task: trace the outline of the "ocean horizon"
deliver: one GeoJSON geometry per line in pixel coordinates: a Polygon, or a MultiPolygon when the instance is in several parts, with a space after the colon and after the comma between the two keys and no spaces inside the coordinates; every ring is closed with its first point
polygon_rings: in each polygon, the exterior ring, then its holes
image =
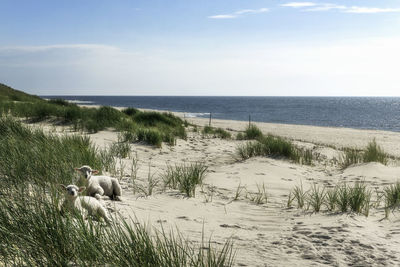
{"type": "Polygon", "coordinates": [[[250,115],[251,121],[288,124],[321,126],[330,127],[341,127],[361,129],[383,130],[400,132],[400,97],[321,97],[317,96],[307,97],[298,96],[294,97],[267,96],[118,96],[48,95],[42,95],[43,98],[60,98],[80,104],[91,105],[103,105],[117,107],[132,107],[146,109],[153,109],[162,111],[183,112],[187,118],[194,117],[208,118],[211,114],[213,119],[219,119],[248,121],[250,115]]]}

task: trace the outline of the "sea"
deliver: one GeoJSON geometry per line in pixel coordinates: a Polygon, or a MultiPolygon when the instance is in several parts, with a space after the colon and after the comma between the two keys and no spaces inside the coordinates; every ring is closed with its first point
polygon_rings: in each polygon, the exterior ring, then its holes
{"type": "Polygon", "coordinates": [[[130,107],[168,111],[183,112],[187,118],[194,117],[209,118],[211,113],[212,118],[219,119],[248,121],[259,122],[337,127],[342,127],[360,129],[386,130],[400,132],[400,97],[257,97],[205,96],[41,96],[45,98],[60,98],[80,104],[91,105],[104,105],[118,107],[130,107]]]}

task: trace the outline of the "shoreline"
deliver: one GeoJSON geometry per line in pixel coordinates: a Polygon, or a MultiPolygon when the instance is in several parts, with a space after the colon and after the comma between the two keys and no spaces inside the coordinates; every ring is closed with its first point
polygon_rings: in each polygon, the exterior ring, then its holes
{"type": "MultiPolygon", "coordinates": [[[[259,122],[251,122],[259,127],[262,132],[280,136],[296,141],[300,141],[315,144],[320,144],[332,146],[339,148],[349,147],[353,148],[362,149],[366,147],[368,143],[375,139],[379,145],[383,148],[385,152],[393,156],[400,157],[400,132],[394,132],[382,130],[376,130],[360,129],[340,127],[334,127],[307,125],[288,124],[259,122]]],[[[217,128],[221,128],[230,130],[234,132],[244,131],[248,125],[248,121],[216,119],[211,119],[211,126],[217,128]]],[[[183,119],[185,119],[190,123],[203,127],[209,123],[209,119],[196,117],[192,118],[187,118],[184,112],[170,112],[183,119]]],[[[150,109],[138,109],[142,111],[169,112],[169,111],[150,109]]],[[[96,108],[101,107],[98,105],[80,105],[78,106],[96,108]]],[[[126,107],[113,107],[120,110],[126,107]]]]}

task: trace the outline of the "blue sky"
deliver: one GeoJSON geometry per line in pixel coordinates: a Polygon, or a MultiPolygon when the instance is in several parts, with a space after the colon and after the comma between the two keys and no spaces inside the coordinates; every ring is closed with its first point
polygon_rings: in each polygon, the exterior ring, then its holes
{"type": "Polygon", "coordinates": [[[365,95],[400,95],[400,76],[397,71],[400,60],[400,1],[341,1],[332,1],[212,0],[124,1],[118,0],[18,1],[0,0],[0,81],[18,89],[37,94],[151,95],[365,95]]]}

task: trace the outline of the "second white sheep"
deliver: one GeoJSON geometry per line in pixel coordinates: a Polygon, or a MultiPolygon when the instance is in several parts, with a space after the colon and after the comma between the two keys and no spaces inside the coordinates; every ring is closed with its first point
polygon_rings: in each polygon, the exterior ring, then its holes
{"type": "Polygon", "coordinates": [[[79,168],[75,168],[75,170],[80,172],[87,180],[88,184],[87,185],[87,193],[89,196],[93,196],[98,199],[105,195],[109,197],[113,200],[117,200],[121,201],[122,189],[117,179],[107,176],[92,176],[99,172],[96,170],[92,170],[90,166],[85,165],[79,168]]]}
{"type": "Polygon", "coordinates": [[[107,211],[103,206],[96,198],[88,196],[79,196],[79,192],[80,193],[85,190],[85,187],[81,187],[79,188],[75,185],[69,185],[67,186],[63,185],[59,185],[65,192],[65,197],[64,201],[61,206],[61,212],[70,211],[79,211],[85,219],[87,215],[97,216],[103,218],[107,222],[111,222],[109,215],[107,211]]]}

